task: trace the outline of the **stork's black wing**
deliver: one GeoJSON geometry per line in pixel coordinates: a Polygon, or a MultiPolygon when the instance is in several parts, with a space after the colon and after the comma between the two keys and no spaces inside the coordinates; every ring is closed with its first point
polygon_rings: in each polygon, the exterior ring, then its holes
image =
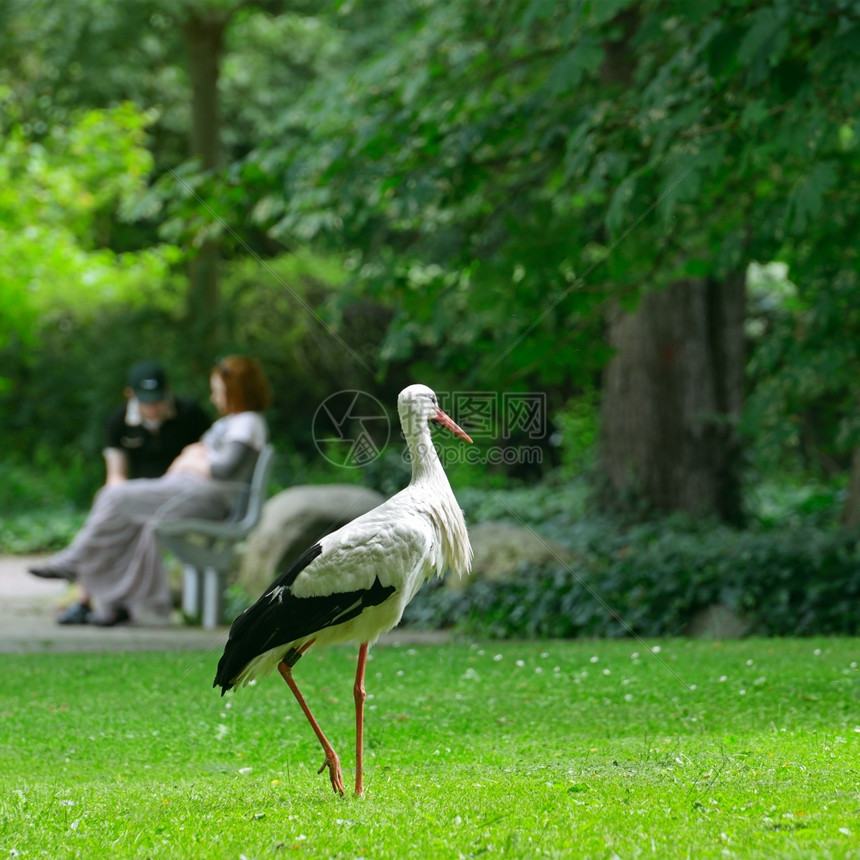
{"type": "Polygon", "coordinates": [[[321,554],[322,548],[319,543],[308,550],[284,573],[275,580],[253,606],[245,610],[231,626],[224,652],[219,662],[213,686],[221,686],[223,694],[234,686],[235,680],[252,660],[270,650],[358,616],[365,608],[382,604],[395,590],[394,586],[384,587],[377,576],[370,588],[319,596],[297,597],[292,593],[291,587],[297,576],[321,554]]]}

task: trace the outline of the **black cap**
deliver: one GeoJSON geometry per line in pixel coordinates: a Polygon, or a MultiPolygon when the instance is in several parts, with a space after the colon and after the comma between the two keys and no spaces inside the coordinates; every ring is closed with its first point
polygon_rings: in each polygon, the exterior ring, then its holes
{"type": "Polygon", "coordinates": [[[128,385],[132,388],[137,399],[142,402],[155,402],[164,400],[167,395],[167,381],[165,371],[158,362],[146,360],[135,364],[130,370],[128,376],[128,385]]]}

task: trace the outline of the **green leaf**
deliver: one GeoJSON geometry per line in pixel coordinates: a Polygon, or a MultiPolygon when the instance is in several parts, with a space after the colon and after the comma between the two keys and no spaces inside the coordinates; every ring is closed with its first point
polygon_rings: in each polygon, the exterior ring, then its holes
{"type": "Polygon", "coordinates": [[[710,273],[713,267],[710,261],[700,258],[692,258],[686,262],[684,267],[685,273],[693,277],[704,277],[710,273]]]}
{"type": "Polygon", "coordinates": [[[612,236],[616,236],[627,226],[633,222],[639,213],[632,212],[631,205],[636,188],[637,182],[633,175],[629,175],[620,183],[611,196],[605,219],[606,226],[612,236]]]}
{"type": "Polygon", "coordinates": [[[574,90],[580,83],[586,73],[596,73],[603,59],[603,48],[593,40],[583,39],[571,49],[565,52],[552,68],[545,87],[546,91],[553,96],[574,90]]]}
{"type": "Polygon", "coordinates": [[[592,0],[589,4],[589,12],[593,23],[600,24],[610,21],[625,9],[633,5],[633,0],[592,0]]]}
{"type": "Polygon", "coordinates": [[[744,130],[754,129],[767,119],[768,115],[767,105],[763,99],[754,99],[745,105],[740,118],[740,127],[744,130]]]}
{"type": "Polygon", "coordinates": [[[790,230],[799,234],[807,230],[810,223],[818,219],[822,212],[824,195],[833,188],[837,181],[837,172],[834,165],[828,162],[818,162],[806,176],[797,183],[790,197],[788,213],[790,230]]]}
{"type": "Polygon", "coordinates": [[[757,9],[750,17],[751,24],[737,49],[738,59],[743,64],[751,64],[760,57],[763,53],[769,56],[774,42],[783,25],[772,6],[757,9]]]}

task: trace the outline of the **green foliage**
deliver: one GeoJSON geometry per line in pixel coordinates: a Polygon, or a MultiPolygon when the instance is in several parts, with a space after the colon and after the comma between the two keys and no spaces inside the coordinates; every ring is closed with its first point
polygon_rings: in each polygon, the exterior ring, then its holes
{"type": "Polygon", "coordinates": [[[484,486],[456,486],[456,495],[469,523],[477,523],[504,520],[511,520],[525,526],[538,528],[543,532],[570,534],[582,522],[588,509],[589,487],[584,480],[567,482],[542,482],[538,484],[500,488],[491,488],[484,486]]]}
{"type": "Polygon", "coordinates": [[[597,391],[591,390],[572,400],[556,413],[554,420],[558,434],[557,446],[561,455],[559,474],[563,480],[572,481],[584,472],[593,468],[598,447],[599,427],[599,399],[597,391]]]}
{"type": "Polygon", "coordinates": [[[475,635],[509,638],[627,637],[678,636],[687,633],[697,613],[719,604],[740,616],[751,634],[768,636],[859,635],[860,623],[855,609],[860,595],[860,537],[806,528],[763,532],[734,532],[719,526],[680,529],[663,522],[630,529],[593,528],[590,534],[580,534],[576,560],[569,565],[523,565],[509,581],[476,581],[457,591],[442,589],[421,593],[408,609],[404,622],[426,627],[456,627],[475,635]]]}
{"type": "Polygon", "coordinates": [[[797,291],[793,299],[760,312],[750,368],[751,402],[744,424],[756,468],[771,470],[796,462],[826,480],[842,471],[858,433],[858,284],[856,279],[858,20],[853,1],[741,0],[733,3],[609,0],[599,2],[379,0],[373,3],[289,4],[147,0],[123,5],[94,0],[8,0],[0,9],[0,421],[19,454],[51,450],[61,462],[86,451],[97,481],[100,425],[108,402],[116,402],[122,370],[144,343],[173,366],[178,387],[206,397],[199,370],[211,357],[193,355],[193,321],[181,319],[185,290],[180,267],[205,239],[218,240],[228,258],[222,318],[225,348],[254,350],[271,366],[280,394],[272,419],[292,473],[317,474],[307,420],[325,395],[348,384],[371,388],[387,405],[405,380],[500,391],[546,390],[568,448],[561,448],[566,475],[589,463],[581,445],[593,431],[592,403],[583,404],[609,354],[601,327],[611,304],[633,307],[640,292],[690,277],[720,279],[735,276],[752,260],[785,262],[797,291]],[[227,168],[209,174],[186,162],[189,88],[181,24],[194,9],[230,16],[220,79],[227,168]],[[106,365],[117,373],[101,383],[106,365]]]}
{"type": "MultiPolygon", "coordinates": [[[[860,64],[855,50],[858,22],[848,1],[830,5],[758,0],[734,3],[534,3],[524,0],[480,5],[465,0],[443,4],[382,3],[395,38],[359,67],[336,68],[287,114],[290,135],[251,159],[272,165],[280,154],[286,164],[283,215],[271,218],[270,234],[284,241],[329,240],[356,251],[356,290],[397,309],[381,357],[406,359],[430,350],[436,367],[453,368],[467,380],[500,388],[529,380],[548,387],[584,382],[607,357],[596,330],[608,303],[691,276],[721,279],[737,275],[751,259],[787,258],[805,281],[817,267],[833,276],[852,266],[857,158],[853,129],[860,64]]],[[[813,287],[831,302],[828,284],[822,277],[813,287]]]]}
{"type": "Polygon", "coordinates": [[[747,494],[747,506],[756,523],[767,529],[786,529],[798,527],[808,527],[829,530],[839,521],[845,495],[844,481],[818,481],[806,474],[789,476],[783,474],[780,482],[756,480],[747,494]]]}
{"type": "MultiPolygon", "coordinates": [[[[312,731],[278,675],[223,699],[210,686],[217,654],[8,654],[0,735],[5,780],[0,799],[0,850],[16,856],[154,858],[262,857],[289,853],[315,857],[448,858],[483,854],[509,857],[594,858],[639,856],[721,858],[727,852],[753,860],[819,857],[856,859],[856,764],[860,758],[855,701],[860,677],[855,639],[726,642],[505,643],[373,648],[367,672],[365,799],[336,798],[318,767],[322,755],[312,731]]],[[[339,755],[348,783],[352,775],[354,649],[335,648],[323,653],[309,652],[296,666],[295,677],[339,755]]]]}
{"type": "Polygon", "coordinates": [[[68,463],[59,464],[48,454],[35,456],[35,462],[28,463],[18,459],[13,455],[7,455],[0,466],[0,512],[11,513],[32,512],[40,508],[50,509],[58,504],[58,487],[62,487],[61,498],[68,493],[76,495],[75,491],[87,486],[89,475],[88,465],[85,458],[80,455],[68,463]]]}
{"type": "Polygon", "coordinates": [[[0,550],[4,553],[24,555],[49,551],[58,551],[68,546],[83,523],[85,514],[70,503],[58,506],[44,507],[22,514],[2,516],[3,529],[0,538],[0,550]]]}
{"type": "Polygon", "coordinates": [[[851,449],[860,442],[860,416],[858,412],[857,383],[860,366],[860,307],[857,302],[858,281],[856,271],[840,271],[833,278],[826,263],[820,262],[812,280],[798,282],[794,272],[778,273],[775,278],[760,280],[752,285],[751,341],[753,348],[748,368],[752,387],[742,426],[752,443],[754,457],[763,469],[794,462],[815,477],[831,477],[845,469],[851,449]]]}
{"type": "Polygon", "coordinates": [[[127,103],[111,110],[83,112],[69,127],[55,126],[49,137],[39,142],[27,139],[12,107],[0,126],[0,302],[3,324],[0,328],[0,349],[36,346],[43,332],[71,313],[82,319],[119,302],[136,308],[145,303],[160,305],[168,294],[153,289],[154,284],[165,281],[176,254],[169,248],[159,247],[136,253],[116,253],[109,248],[111,219],[116,212],[121,217],[132,209],[151,168],[151,158],[143,145],[144,128],[149,120],[138,108],[127,103]]]}
{"type": "Polygon", "coordinates": [[[157,307],[131,307],[119,303],[80,315],[71,312],[46,321],[39,331],[39,349],[25,350],[11,347],[0,353],[10,385],[0,396],[0,412],[7,442],[19,461],[29,459],[32,480],[41,480],[33,471],[44,470],[54,481],[55,499],[70,493],[76,504],[86,506],[104,479],[103,449],[105,421],[109,412],[122,403],[128,367],[143,356],[157,357],[169,368],[172,384],[178,393],[193,395],[205,404],[209,379],[191,376],[189,351],[181,327],[173,314],[157,307]]]}
{"type": "Polygon", "coordinates": [[[91,471],[81,457],[69,464],[60,463],[51,456],[36,464],[18,463],[14,457],[8,455],[0,465],[0,554],[28,554],[59,550],[68,545],[82,524],[92,493],[91,471]]]}
{"type": "MultiPolygon", "coordinates": [[[[71,498],[78,506],[86,506],[105,475],[101,454],[104,441],[104,425],[108,412],[121,403],[127,368],[143,356],[157,357],[167,367],[174,391],[208,403],[208,369],[216,356],[200,356],[189,343],[178,285],[173,279],[142,288],[136,302],[96,302],[91,306],[51,309],[31,333],[39,339],[38,349],[22,349],[19,338],[0,351],[7,386],[0,394],[0,414],[11,455],[30,461],[29,479],[40,483],[42,468],[53,482],[54,498],[71,498]],[[158,302],[145,297],[157,291],[158,302]]],[[[323,400],[334,392],[351,388],[372,391],[392,412],[403,376],[381,384],[375,379],[371,355],[388,319],[377,308],[357,306],[341,316],[330,305],[344,274],[336,259],[300,253],[271,260],[264,265],[242,260],[228,267],[224,283],[221,354],[240,352],[258,356],[271,380],[276,398],[268,415],[274,441],[277,446],[276,480],[282,487],[304,481],[359,481],[363,476],[327,468],[320,459],[312,438],[313,417],[323,400]]],[[[11,484],[20,491],[24,480],[11,484]]]]}

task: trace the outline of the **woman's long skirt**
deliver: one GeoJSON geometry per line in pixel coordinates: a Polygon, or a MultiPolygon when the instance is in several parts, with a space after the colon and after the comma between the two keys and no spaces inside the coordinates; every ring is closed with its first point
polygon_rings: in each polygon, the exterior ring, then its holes
{"type": "Polygon", "coordinates": [[[228,517],[233,508],[239,489],[235,483],[219,482],[178,473],[154,479],[134,479],[117,485],[103,487],[96,495],[90,514],[70,545],[46,561],[49,567],[75,570],[80,585],[89,594],[95,611],[103,615],[120,606],[127,608],[133,620],[168,621],[172,607],[169,587],[155,530],[162,520],[191,517],[218,520],[228,517]]]}

